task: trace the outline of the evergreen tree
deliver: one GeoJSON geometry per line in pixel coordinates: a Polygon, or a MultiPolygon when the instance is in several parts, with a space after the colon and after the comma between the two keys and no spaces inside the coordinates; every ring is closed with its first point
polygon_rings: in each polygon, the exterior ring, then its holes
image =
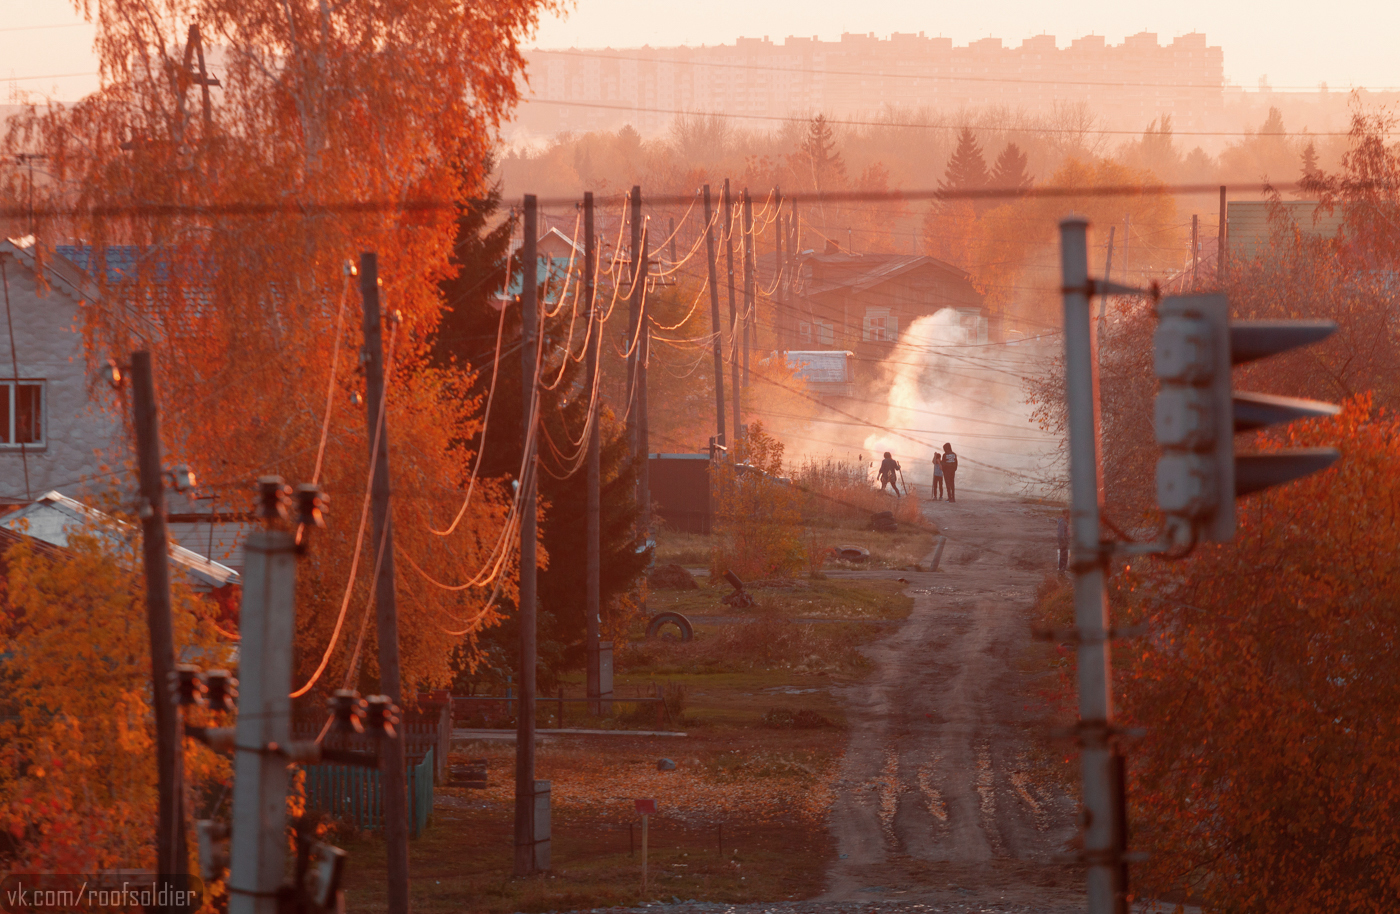
{"type": "MultiPolygon", "coordinates": [[[[460,213],[454,253],[458,274],[439,285],[446,303],[432,348],[432,360],[439,368],[471,370],[462,395],[486,405],[500,328],[500,355],[483,444],[480,434],[466,445],[482,451],[478,485],[500,485],[510,493],[522,459],[522,415],[519,300],[507,301],[503,328],[499,295],[505,286],[507,253],[516,220],[512,217],[489,229],[501,201],[498,187],[482,198],[465,202],[460,213]]],[[[581,435],[590,405],[581,363],[571,362],[557,386],[541,392],[541,435],[538,496],[542,511],[541,540],[549,565],[538,576],[538,649],[542,686],[548,686],[560,670],[584,665],[586,624],[581,588],[586,578],[586,548],[581,532],[585,519],[588,481],[583,466],[571,474],[549,442],[568,451],[581,435]]],[[[601,603],[605,614],[612,598],[630,590],[650,560],[649,554],[638,554],[635,527],[638,510],[633,497],[636,471],[624,433],[604,405],[601,448],[601,603]]],[[[517,661],[518,613],[506,611],[503,625],[479,633],[478,646],[489,669],[512,674],[517,661]]],[[[545,371],[551,380],[558,376],[557,351],[569,331],[569,306],[545,323],[545,371]]],[[[465,656],[458,654],[459,685],[466,683],[465,656]]],[[[581,344],[582,320],[575,327],[574,353],[581,344]]],[[[515,274],[521,269],[518,257],[511,262],[515,274]]]]}
{"type": "Polygon", "coordinates": [[[1305,184],[1322,176],[1314,143],[1310,140],[1301,153],[1302,177],[1305,184]]]}
{"type": "Polygon", "coordinates": [[[964,127],[960,133],[957,147],[947,165],[944,178],[939,187],[939,191],[974,191],[986,188],[990,179],[983,152],[970,128],[964,127]]]}
{"type": "Polygon", "coordinates": [[[819,191],[835,189],[845,183],[846,166],[836,146],[833,130],[823,115],[819,114],[811,120],[794,165],[800,180],[811,182],[815,190],[819,191]]]}
{"type": "Polygon", "coordinates": [[[1008,143],[995,162],[990,179],[990,186],[1000,189],[1021,190],[1032,187],[1033,181],[1028,172],[1028,156],[1013,143],[1008,143]]]}

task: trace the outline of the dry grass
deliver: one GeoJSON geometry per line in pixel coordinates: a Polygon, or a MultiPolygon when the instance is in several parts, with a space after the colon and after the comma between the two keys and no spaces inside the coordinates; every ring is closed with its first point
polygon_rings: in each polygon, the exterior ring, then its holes
{"type": "Polygon", "coordinates": [[[766,615],[793,618],[843,619],[857,621],[893,620],[905,618],[913,606],[913,599],[902,592],[906,586],[895,581],[845,580],[826,579],[783,582],[789,586],[756,586],[751,590],[757,605],[749,610],[738,610],[720,603],[720,598],[731,591],[727,584],[685,591],[657,590],[648,594],[648,612],[675,611],[694,616],[766,615]]]}

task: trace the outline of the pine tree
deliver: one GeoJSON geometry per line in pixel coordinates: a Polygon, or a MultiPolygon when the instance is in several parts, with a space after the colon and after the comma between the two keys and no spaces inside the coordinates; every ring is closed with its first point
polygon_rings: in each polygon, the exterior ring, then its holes
{"type": "Polygon", "coordinates": [[[1301,155],[1302,175],[1304,183],[1317,179],[1321,174],[1315,144],[1310,140],[1303,150],[1301,155]]]}
{"type": "Polygon", "coordinates": [[[1034,181],[1028,172],[1028,156],[1013,143],[1008,143],[995,162],[990,179],[990,185],[998,189],[1021,190],[1031,187],[1034,181]]]}
{"type": "Polygon", "coordinates": [[[798,161],[794,163],[798,168],[800,180],[811,181],[816,191],[831,190],[845,183],[846,166],[836,146],[834,132],[823,115],[819,114],[810,121],[807,133],[799,150],[798,161]]]}
{"type": "Polygon", "coordinates": [[[972,191],[985,189],[990,179],[982,150],[970,128],[964,127],[960,133],[957,147],[948,163],[943,181],[939,185],[939,191],[972,191]]]}

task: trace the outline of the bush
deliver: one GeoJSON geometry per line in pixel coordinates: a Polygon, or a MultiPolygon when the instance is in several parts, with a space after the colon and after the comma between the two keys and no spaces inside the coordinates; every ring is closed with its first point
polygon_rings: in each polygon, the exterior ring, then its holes
{"type": "Polygon", "coordinates": [[[755,423],[734,451],[733,462],[716,463],[712,472],[715,499],[715,534],[711,557],[711,580],[717,580],[728,570],[746,580],[771,577],[790,577],[809,563],[802,534],[798,495],[790,484],[781,479],[783,444],[767,434],[760,423],[755,423]]]}

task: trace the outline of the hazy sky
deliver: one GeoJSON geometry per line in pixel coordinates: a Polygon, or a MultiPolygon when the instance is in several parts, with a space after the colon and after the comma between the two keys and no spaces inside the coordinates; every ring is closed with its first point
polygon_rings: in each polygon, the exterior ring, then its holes
{"type": "MultiPolygon", "coordinates": [[[[1227,78],[1251,89],[1265,73],[1274,87],[1314,87],[1322,80],[1335,90],[1351,86],[1400,87],[1400,55],[1395,47],[1400,31],[1400,3],[1395,0],[1336,0],[1326,3],[1285,0],[1267,3],[1232,0],[1177,0],[1172,4],[1090,0],[1055,4],[1025,0],[984,0],[978,3],[933,3],[928,0],[885,0],[867,4],[830,0],[688,0],[578,0],[567,15],[542,22],[537,42],[541,47],[615,47],[731,43],[736,36],[782,38],[792,34],[834,40],[844,31],[886,36],[895,31],[949,36],[958,44],[989,36],[1001,37],[1009,46],[1038,33],[1054,34],[1062,45],[1085,34],[1102,34],[1113,44],[1138,31],[1156,32],[1162,41],[1192,31],[1203,31],[1211,44],[1223,46],[1227,78]]],[[[0,21],[0,89],[6,97],[16,88],[72,100],[95,86],[91,27],[35,28],[80,22],[69,0],[4,0],[5,15],[0,21]]]]}

